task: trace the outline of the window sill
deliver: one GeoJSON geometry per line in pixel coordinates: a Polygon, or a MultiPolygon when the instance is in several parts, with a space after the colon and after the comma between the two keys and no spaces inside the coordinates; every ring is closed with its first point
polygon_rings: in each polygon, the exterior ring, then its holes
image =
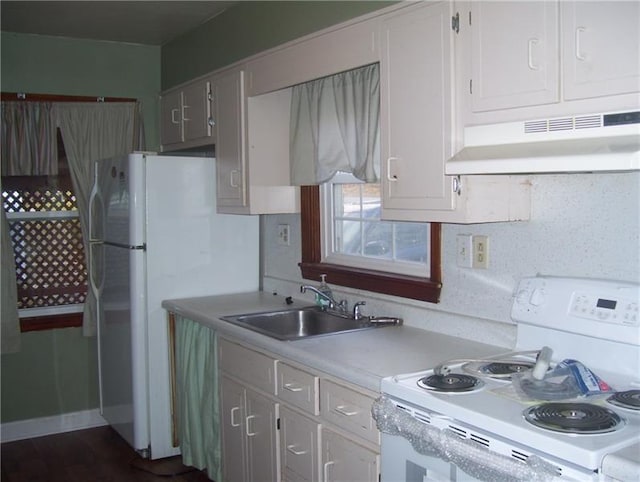
{"type": "Polygon", "coordinates": [[[21,318],[20,321],[21,332],[41,331],[60,328],[77,327],[82,327],[83,317],[83,313],[69,313],[65,314],[53,315],[35,317],[21,318]]]}
{"type": "Polygon", "coordinates": [[[434,303],[439,303],[442,283],[430,279],[371,270],[324,263],[313,263],[303,262],[299,264],[303,278],[311,280],[319,280],[321,274],[325,274],[332,284],[379,293],[434,303]]]}

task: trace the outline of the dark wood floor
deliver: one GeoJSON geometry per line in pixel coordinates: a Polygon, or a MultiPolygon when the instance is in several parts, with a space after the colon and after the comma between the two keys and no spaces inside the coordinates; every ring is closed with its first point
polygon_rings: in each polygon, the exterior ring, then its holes
{"type": "Polygon", "coordinates": [[[209,482],[206,474],[193,468],[182,465],[180,457],[150,461],[143,459],[110,427],[95,428],[1,444],[1,482],[157,482],[161,481],[174,482],[209,482]]]}

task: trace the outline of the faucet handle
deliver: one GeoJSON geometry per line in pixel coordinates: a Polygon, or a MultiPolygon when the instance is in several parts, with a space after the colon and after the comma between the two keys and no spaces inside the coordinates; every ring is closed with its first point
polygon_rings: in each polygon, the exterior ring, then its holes
{"type": "Polygon", "coordinates": [[[366,305],[366,301],[359,301],[354,304],[353,309],[353,318],[357,320],[361,319],[363,316],[360,310],[360,307],[366,305]]]}

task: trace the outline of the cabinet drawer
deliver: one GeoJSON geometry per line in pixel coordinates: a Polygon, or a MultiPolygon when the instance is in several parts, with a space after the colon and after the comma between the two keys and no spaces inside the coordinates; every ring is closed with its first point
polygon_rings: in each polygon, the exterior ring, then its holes
{"type": "Polygon", "coordinates": [[[379,444],[379,434],[371,413],[371,408],[374,398],[347,387],[322,378],[320,383],[321,401],[321,416],[328,421],[363,438],[376,444],[379,444]]]}
{"type": "Polygon", "coordinates": [[[290,366],[285,363],[280,362],[278,365],[277,384],[277,394],[280,399],[306,411],[314,415],[318,415],[319,411],[319,400],[318,389],[319,381],[318,377],[307,372],[290,366]]]}
{"type": "Polygon", "coordinates": [[[220,338],[219,347],[219,361],[221,370],[245,382],[253,387],[257,388],[271,394],[275,394],[275,360],[267,356],[226,340],[220,338]]]}

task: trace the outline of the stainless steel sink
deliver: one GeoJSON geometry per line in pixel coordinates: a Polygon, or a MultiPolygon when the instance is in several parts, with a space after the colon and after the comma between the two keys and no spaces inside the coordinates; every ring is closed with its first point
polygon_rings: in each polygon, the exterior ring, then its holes
{"type": "Polygon", "coordinates": [[[294,309],[257,313],[233,315],[221,317],[223,320],[280,340],[292,340],[374,328],[380,326],[394,324],[400,324],[401,320],[394,319],[397,323],[380,323],[373,319],[367,317],[357,320],[351,317],[337,313],[323,311],[316,306],[294,309]]]}

